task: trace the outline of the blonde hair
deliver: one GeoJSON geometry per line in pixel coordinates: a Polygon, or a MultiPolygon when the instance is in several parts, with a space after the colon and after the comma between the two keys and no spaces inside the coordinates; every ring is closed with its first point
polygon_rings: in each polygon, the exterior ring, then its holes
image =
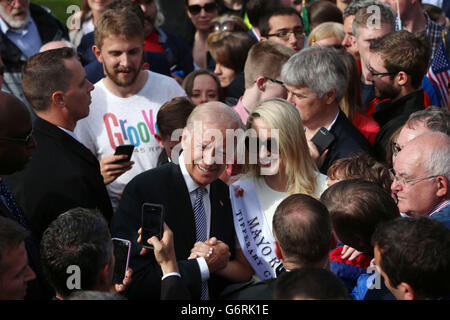
{"type": "Polygon", "coordinates": [[[335,22],[325,22],[320,24],[312,30],[308,38],[307,42],[307,46],[313,45],[315,41],[317,41],[331,37],[336,38],[340,43],[344,40],[345,34],[343,24],[335,22]]]}
{"type": "MultiPolygon", "coordinates": [[[[316,165],[310,155],[309,150],[304,132],[304,128],[299,114],[295,107],[290,103],[283,99],[277,98],[273,98],[264,101],[255,107],[247,121],[246,129],[251,129],[254,119],[259,118],[271,128],[279,130],[279,139],[278,143],[281,163],[280,167],[288,179],[288,186],[287,191],[289,194],[302,193],[315,197],[317,169],[316,165]]],[[[245,164],[244,170],[248,176],[261,176],[258,164],[245,164]]]]}

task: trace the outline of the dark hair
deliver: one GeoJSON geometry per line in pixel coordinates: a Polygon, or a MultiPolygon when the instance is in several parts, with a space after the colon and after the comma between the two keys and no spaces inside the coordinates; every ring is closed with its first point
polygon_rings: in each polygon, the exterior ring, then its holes
{"type": "Polygon", "coordinates": [[[381,187],[387,192],[390,193],[390,187],[392,183],[392,180],[389,173],[389,167],[383,163],[378,162],[371,156],[364,152],[355,154],[348,157],[339,159],[333,162],[333,163],[329,168],[327,172],[328,177],[335,180],[361,179],[375,183],[381,187]]]}
{"type": "Polygon", "coordinates": [[[66,300],[127,300],[125,297],[120,294],[113,293],[101,291],[82,290],[78,290],[71,294],[66,300]]]}
{"type": "Polygon", "coordinates": [[[315,27],[324,22],[335,22],[343,24],[343,18],[342,13],[338,7],[333,3],[329,1],[325,0],[319,0],[321,1],[316,1],[308,3],[307,6],[308,17],[310,24],[310,28],[311,30],[315,27]]]}
{"type": "Polygon", "coordinates": [[[262,17],[266,11],[271,9],[271,8],[276,6],[279,5],[279,0],[248,0],[248,1],[245,8],[249,21],[253,27],[258,27],[261,15],[262,17]]]}
{"type": "Polygon", "coordinates": [[[0,216],[0,273],[6,268],[5,263],[3,260],[3,254],[10,250],[17,248],[18,246],[28,238],[29,232],[23,227],[15,221],[11,219],[4,217],[0,216]]]}
{"type": "Polygon", "coordinates": [[[330,214],[334,231],[337,237],[342,243],[350,246],[362,252],[373,253],[373,249],[371,245],[371,237],[378,224],[384,221],[392,220],[400,216],[398,208],[390,194],[374,183],[360,179],[342,180],[333,185],[324,192],[321,197],[321,201],[327,207],[330,214]]]}
{"type": "Polygon", "coordinates": [[[220,85],[220,82],[216,74],[210,70],[206,69],[197,69],[188,74],[183,81],[182,86],[188,96],[189,97],[193,96],[192,95],[195,79],[197,76],[205,74],[211,76],[214,80],[217,85],[218,89],[218,93],[219,101],[223,102],[224,100],[224,94],[223,90],[220,85]]]}
{"type": "Polygon", "coordinates": [[[259,22],[258,27],[262,36],[266,37],[269,34],[270,30],[270,26],[269,22],[270,18],[274,16],[287,15],[296,15],[300,20],[303,27],[303,21],[298,11],[291,7],[287,6],[277,6],[275,7],[271,7],[266,10],[264,15],[260,18],[259,22]]]}
{"type": "Polygon", "coordinates": [[[25,97],[31,105],[35,111],[46,111],[50,105],[51,100],[51,96],[54,92],[59,90],[64,91],[68,90],[70,81],[73,75],[66,67],[63,60],[71,59],[77,57],[76,52],[71,48],[58,48],[60,49],[49,50],[35,55],[26,60],[22,69],[22,86],[25,97]]]}
{"type": "Polygon", "coordinates": [[[391,32],[377,39],[370,40],[370,51],[380,53],[384,64],[387,71],[395,74],[390,76],[392,80],[398,72],[403,71],[411,77],[411,86],[414,88],[419,88],[423,78],[428,69],[431,53],[431,48],[430,41],[423,35],[417,35],[404,30],[400,30],[391,32]]]}
{"type": "Polygon", "coordinates": [[[176,129],[183,128],[186,126],[186,121],[195,106],[187,98],[183,97],[177,97],[162,105],[157,114],[157,125],[158,131],[162,138],[164,139],[171,136],[172,132],[176,129]]]}
{"type": "Polygon", "coordinates": [[[350,299],[347,288],[341,280],[329,270],[317,268],[300,268],[288,272],[284,272],[276,281],[276,285],[274,291],[274,299],[279,300],[307,299],[326,300],[345,300],[350,299]]]}
{"type": "Polygon", "coordinates": [[[273,232],[275,237],[283,251],[291,258],[296,260],[297,264],[304,266],[308,266],[316,264],[326,257],[330,248],[332,238],[332,234],[330,216],[326,207],[319,201],[305,194],[293,194],[282,201],[276,209],[273,219],[273,232]]]}
{"type": "Polygon", "coordinates": [[[246,32],[239,31],[227,32],[214,32],[209,35],[207,41],[208,49],[212,57],[219,63],[235,71],[237,74],[243,71],[249,50],[258,41],[246,32]]]}
{"type": "Polygon", "coordinates": [[[372,237],[373,246],[378,248],[380,255],[379,265],[389,279],[391,286],[395,289],[402,281],[408,284],[413,288],[417,298],[429,298],[433,299],[450,295],[450,231],[441,222],[425,217],[416,218],[400,218],[385,223],[379,226],[372,237]]]}
{"type": "Polygon", "coordinates": [[[110,264],[112,255],[112,244],[111,237],[106,220],[103,217],[97,210],[80,208],[74,208],[60,215],[49,226],[44,233],[41,242],[41,257],[44,270],[48,279],[59,294],[65,297],[71,294],[72,290],[68,288],[67,283],[68,275],[67,271],[69,266],[75,265],[79,267],[81,271],[81,290],[94,290],[99,273],[105,266],[110,264]]]}
{"type": "Polygon", "coordinates": [[[419,122],[423,122],[427,128],[434,132],[441,132],[446,134],[450,136],[450,111],[447,109],[434,106],[431,106],[425,109],[417,111],[411,114],[405,124],[409,128],[413,129],[415,125],[419,122]]]}

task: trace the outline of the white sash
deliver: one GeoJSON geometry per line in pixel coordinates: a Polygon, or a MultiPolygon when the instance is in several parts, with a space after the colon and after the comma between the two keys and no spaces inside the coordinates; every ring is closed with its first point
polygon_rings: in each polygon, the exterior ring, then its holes
{"type": "Polygon", "coordinates": [[[281,261],[277,259],[274,247],[274,239],[261,208],[255,186],[252,178],[249,179],[239,180],[230,186],[230,193],[235,229],[242,251],[260,279],[264,280],[276,277],[276,270],[283,266],[281,261]],[[244,191],[243,197],[236,197],[234,188],[238,184],[244,191]]]}

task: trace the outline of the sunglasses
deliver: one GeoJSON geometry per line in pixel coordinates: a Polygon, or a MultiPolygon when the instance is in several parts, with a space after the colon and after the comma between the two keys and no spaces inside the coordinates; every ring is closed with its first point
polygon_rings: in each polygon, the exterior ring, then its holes
{"type": "Polygon", "coordinates": [[[278,144],[276,139],[272,138],[268,138],[267,140],[263,141],[257,137],[245,137],[244,143],[245,143],[246,150],[250,152],[255,150],[250,149],[255,147],[253,146],[257,146],[257,152],[258,154],[260,150],[263,145],[269,153],[278,152],[278,144]]]}
{"type": "MultiPolygon", "coordinates": [[[[214,32],[223,31],[221,32],[229,31],[233,31],[237,29],[243,29],[241,28],[236,28],[237,26],[235,22],[230,20],[231,21],[225,21],[221,23],[219,22],[214,22],[210,24],[210,32],[214,32]]],[[[239,30],[242,31],[246,31],[244,30],[239,30]]]]}
{"type": "Polygon", "coordinates": [[[197,5],[191,5],[187,7],[189,12],[193,15],[196,15],[200,13],[203,8],[207,13],[212,13],[216,11],[217,9],[217,4],[214,2],[209,2],[211,3],[207,3],[203,6],[197,5]]]}

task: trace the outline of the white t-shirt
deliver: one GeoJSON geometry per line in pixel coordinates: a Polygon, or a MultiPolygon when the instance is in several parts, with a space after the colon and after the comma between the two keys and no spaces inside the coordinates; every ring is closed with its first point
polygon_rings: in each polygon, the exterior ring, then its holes
{"type": "Polygon", "coordinates": [[[90,108],[90,113],[88,117],[79,121],[75,129],[75,133],[86,147],[92,151],[99,161],[103,156],[114,153],[117,146],[123,144],[134,144],[135,148],[131,160],[135,162],[132,169],[119,176],[116,180],[106,186],[114,209],[118,203],[117,198],[131,179],[140,173],[156,167],[158,157],[161,151],[157,141],[154,137],[157,113],[162,105],[175,97],[186,96],[185,90],[172,78],[146,70],[148,74],[148,80],[142,89],[132,97],[122,98],[114,95],[107,90],[103,79],[95,84],[95,89],[91,92],[92,102],[90,108]]]}
{"type": "MultiPolygon", "coordinates": [[[[273,217],[278,206],[283,200],[289,196],[289,193],[285,192],[281,192],[274,190],[267,185],[264,178],[255,178],[254,182],[258,196],[259,201],[265,217],[265,221],[269,227],[271,232],[273,233],[272,226],[273,217]]],[[[314,195],[317,199],[326,190],[327,186],[327,176],[317,172],[316,179],[316,190],[314,195]]]]}

